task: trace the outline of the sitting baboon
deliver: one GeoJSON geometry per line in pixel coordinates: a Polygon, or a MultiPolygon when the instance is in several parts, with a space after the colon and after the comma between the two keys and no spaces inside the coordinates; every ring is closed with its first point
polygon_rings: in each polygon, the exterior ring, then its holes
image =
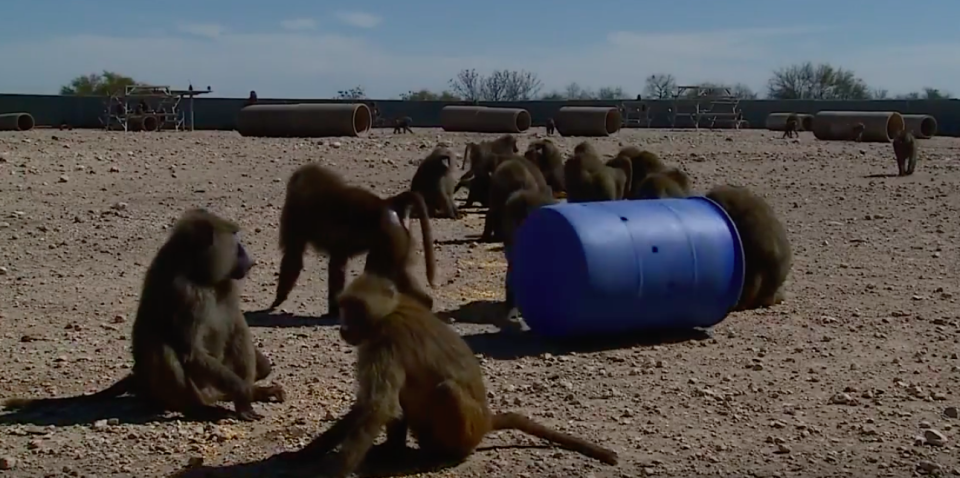
{"type": "Polygon", "coordinates": [[[621,161],[605,165],[601,160],[599,155],[589,142],[585,141],[575,147],[573,156],[564,163],[564,181],[567,191],[567,202],[605,201],[623,199],[628,187],[632,180],[632,167],[629,161],[621,161]]]}
{"type": "Polygon", "coordinates": [[[898,167],[898,176],[907,176],[913,174],[917,162],[918,150],[918,145],[915,136],[908,130],[901,130],[893,140],[893,147],[898,167]]]}
{"type": "Polygon", "coordinates": [[[132,352],[134,363],[132,373],[105,390],[87,396],[36,400],[12,399],[4,404],[8,408],[108,398],[130,393],[147,400],[158,408],[206,418],[217,417],[219,410],[215,403],[223,399],[233,401],[237,417],[243,420],[257,420],[263,417],[250,404],[257,401],[284,400],[285,394],[280,386],[256,386],[255,382],[266,377],[271,371],[270,362],[256,347],[240,307],[240,284],[254,263],[238,238],[239,226],[203,209],[194,209],[184,213],[174,226],[171,234],[154,258],[146,273],[132,332],[132,352]]]}
{"type": "Polygon", "coordinates": [[[550,139],[542,139],[530,143],[524,154],[526,158],[536,164],[542,173],[547,183],[551,188],[554,194],[564,193],[566,189],[564,183],[563,156],[559,149],[550,139]]]}
{"type": "Polygon", "coordinates": [[[781,302],[784,296],[782,288],[792,265],[792,252],[786,229],[776,216],[775,212],[764,199],[744,187],[724,185],[714,187],[705,196],[718,203],[727,213],[737,228],[743,246],[745,267],[745,280],[740,298],[733,310],[746,310],[761,307],[769,307],[781,302]]]}
{"type": "Polygon", "coordinates": [[[441,217],[455,219],[459,219],[459,212],[453,197],[455,187],[457,183],[454,173],[455,155],[447,146],[437,146],[419,166],[411,182],[410,190],[419,193],[424,199],[428,211],[431,217],[441,217]]]}

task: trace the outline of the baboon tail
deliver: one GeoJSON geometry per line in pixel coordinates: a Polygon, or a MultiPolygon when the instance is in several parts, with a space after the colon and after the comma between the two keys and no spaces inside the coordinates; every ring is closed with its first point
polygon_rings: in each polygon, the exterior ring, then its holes
{"type": "Polygon", "coordinates": [[[133,392],[135,383],[133,374],[129,374],[112,385],[105,389],[92,394],[67,397],[43,398],[39,399],[17,398],[6,399],[3,403],[3,407],[8,410],[12,410],[29,409],[44,406],[79,404],[116,397],[133,392]]]}
{"type": "Polygon", "coordinates": [[[618,456],[616,452],[585,440],[547,427],[535,422],[527,417],[517,413],[508,412],[495,414],[492,418],[492,430],[504,430],[515,429],[548,441],[610,465],[618,465],[618,456]]]}
{"type": "Polygon", "coordinates": [[[423,244],[426,273],[428,281],[431,287],[435,287],[435,283],[436,267],[434,251],[434,243],[432,235],[432,231],[427,210],[424,199],[420,193],[412,191],[410,193],[410,201],[417,212],[421,228],[421,233],[423,244]]]}
{"type": "Polygon", "coordinates": [[[462,170],[463,170],[468,162],[470,155],[471,145],[474,144],[468,142],[466,146],[464,151],[463,158],[460,168],[462,170]]]}
{"type": "Polygon", "coordinates": [[[463,187],[468,187],[468,186],[474,178],[476,176],[472,170],[463,174],[459,180],[454,190],[454,194],[463,187]]]}

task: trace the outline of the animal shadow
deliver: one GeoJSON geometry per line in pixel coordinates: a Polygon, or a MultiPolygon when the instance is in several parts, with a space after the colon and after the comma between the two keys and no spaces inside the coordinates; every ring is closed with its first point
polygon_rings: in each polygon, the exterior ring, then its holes
{"type": "MultiPolygon", "coordinates": [[[[532,331],[493,332],[468,335],[463,337],[474,352],[498,360],[509,360],[549,353],[553,355],[563,355],[573,353],[589,353],[616,349],[671,344],[697,340],[706,340],[713,337],[708,329],[685,328],[683,329],[664,329],[626,334],[617,334],[613,336],[587,336],[568,339],[550,338],[538,336],[532,331]]],[[[477,324],[496,324],[496,318],[504,312],[502,302],[480,300],[468,303],[455,310],[439,313],[441,317],[447,316],[458,322],[477,324]]]]}
{"type": "Polygon", "coordinates": [[[276,328],[306,327],[315,326],[333,326],[338,324],[336,317],[327,314],[320,317],[312,317],[304,316],[282,312],[275,313],[265,309],[265,310],[243,312],[247,324],[251,327],[276,328]]]}
{"type": "Polygon", "coordinates": [[[480,239],[480,235],[469,235],[462,238],[447,239],[439,240],[435,240],[435,244],[440,245],[467,245],[477,243],[481,243],[480,239]]]}
{"type": "Polygon", "coordinates": [[[94,424],[99,421],[116,419],[119,423],[140,425],[150,423],[160,423],[178,420],[187,422],[210,421],[217,421],[235,416],[229,410],[217,407],[216,411],[200,416],[185,417],[179,414],[167,413],[150,406],[141,399],[131,396],[101,399],[84,403],[84,396],[70,396],[65,397],[41,398],[32,406],[0,414],[0,425],[70,426],[94,424]]]}
{"type": "MultiPolygon", "coordinates": [[[[306,463],[293,460],[290,452],[275,455],[259,461],[223,466],[203,466],[183,469],[170,478],[211,478],[215,477],[244,478],[265,477],[304,478],[331,475],[336,472],[337,460],[333,452],[306,463]]],[[[408,448],[401,454],[386,455],[378,445],[370,450],[361,467],[355,472],[355,476],[369,478],[380,478],[408,476],[434,472],[456,467],[462,462],[439,459],[414,448],[408,448]]]]}
{"type": "Polygon", "coordinates": [[[869,179],[882,178],[895,178],[899,177],[898,174],[892,173],[880,173],[876,174],[872,174],[863,176],[863,178],[869,179]]]}

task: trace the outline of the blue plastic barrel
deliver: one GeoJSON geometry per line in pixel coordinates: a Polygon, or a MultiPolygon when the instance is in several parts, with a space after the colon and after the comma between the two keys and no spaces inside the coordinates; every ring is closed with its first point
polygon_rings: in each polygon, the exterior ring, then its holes
{"type": "Polygon", "coordinates": [[[735,225],[720,206],[705,196],[681,199],[641,200],[557,204],[536,209],[518,229],[512,255],[510,279],[521,314],[533,332],[541,336],[558,337],[635,332],[655,329],[709,327],[721,322],[739,299],[744,280],[744,264],[742,244],[735,225]]]}

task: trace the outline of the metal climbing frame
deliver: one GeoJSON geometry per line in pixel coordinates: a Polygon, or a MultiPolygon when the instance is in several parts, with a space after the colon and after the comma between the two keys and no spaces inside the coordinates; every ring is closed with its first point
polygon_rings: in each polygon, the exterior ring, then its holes
{"type": "Polygon", "coordinates": [[[651,121],[649,105],[644,101],[622,101],[619,108],[622,116],[622,127],[650,127],[651,121]]]}
{"type": "Polygon", "coordinates": [[[129,131],[132,125],[141,124],[145,118],[150,117],[157,118],[157,130],[170,129],[177,131],[194,129],[193,106],[193,100],[195,96],[211,93],[211,89],[196,91],[191,87],[186,90],[174,90],[167,86],[143,85],[126,86],[123,92],[114,94],[107,98],[104,116],[101,120],[105,129],[120,129],[124,131],[129,131]],[[189,117],[181,110],[180,105],[185,97],[189,102],[189,117]],[[147,108],[141,108],[141,103],[145,104],[147,108]]]}
{"type": "Polygon", "coordinates": [[[673,104],[671,110],[671,126],[676,129],[678,119],[689,119],[695,129],[699,129],[702,124],[711,129],[719,126],[739,129],[744,123],[739,105],[740,98],[733,95],[729,88],[719,88],[695,86],[679,86],[673,97],[673,104]]]}

